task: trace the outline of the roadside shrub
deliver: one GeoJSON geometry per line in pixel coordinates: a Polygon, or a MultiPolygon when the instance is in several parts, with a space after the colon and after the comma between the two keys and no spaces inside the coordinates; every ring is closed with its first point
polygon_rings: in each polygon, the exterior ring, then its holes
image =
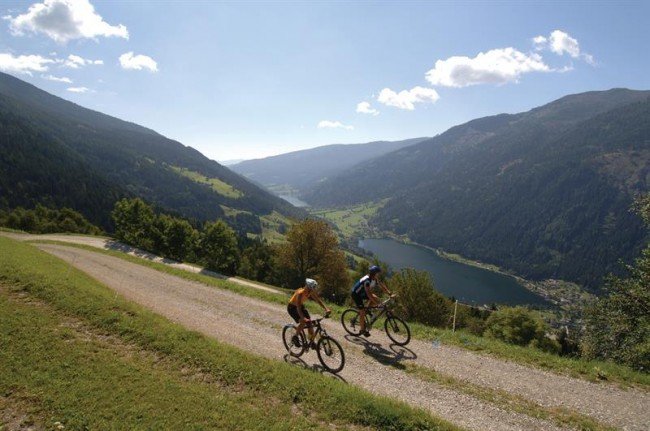
{"type": "Polygon", "coordinates": [[[547,326],[540,317],[533,312],[523,307],[506,307],[492,313],[486,322],[485,336],[501,340],[515,345],[536,347],[546,351],[555,352],[559,352],[559,344],[546,336],[547,326]]]}
{"type": "Polygon", "coordinates": [[[410,268],[406,268],[393,275],[389,282],[389,289],[399,295],[398,305],[400,314],[407,319],[412,320],[429,325],[441,327],[447,325],[450,320],[453,310],[453,306],[452,302],[434,289],[433,283],[428,272],[424,271],[420,271],[410,268]]]}

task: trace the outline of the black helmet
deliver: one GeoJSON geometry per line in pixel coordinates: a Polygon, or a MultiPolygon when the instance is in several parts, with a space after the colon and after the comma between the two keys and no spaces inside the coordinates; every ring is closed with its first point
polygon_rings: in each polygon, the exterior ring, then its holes
{"type": "Polygon", "coordinates": [[[378,266],[374,265],[369,268],[369,273],[372,274],[376,274],[381,272],[381,268],[378,266]]]}

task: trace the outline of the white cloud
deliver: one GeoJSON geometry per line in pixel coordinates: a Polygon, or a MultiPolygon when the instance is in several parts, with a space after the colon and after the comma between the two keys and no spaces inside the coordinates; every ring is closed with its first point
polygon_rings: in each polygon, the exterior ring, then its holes
{"type": "Polygon", "coordinates": [[[66,89],[68,91],[76,93],[85,93],[89,91],[91,91],[86,87],[70,87],[66,89]]]}
{"type": "Polygon", "coordinates": [[[503,84],[509,82],[517,82],[522,74],[533,72],[548,72],[553,70],[545,64],[541,56],[535,53],[526,54],[510,47],[501,49],[495,49],[479,54],[473,58],[462,56],[456,56],[443,60],[436,61],[435,67],[426,73],[426,78],[431,84],[449,87],[463,87],[480,84],[503,84]]]}
{"type": "Polygon", "coordinates": [[[27,12],[20,15],[3,17],[10,22],[10,30],[15,35],[23,35],[27,32],[42,33],[59,43],[65,43],[73,39],[102,37],[119,37],[129,39],[128,29],[123,25],[114,26],[107,23],[95,10],[92,4],[87,0],[45,0],[41,3],[36,3],[30,6],[27,12]]]}
{"type": "Polygon", "coordinates": [[[411,110],[415,110],[415,103],[435,103],[439,98],[438,93],[434,89],[417,86],[409,90],[403,90],[398,93],[388,88],[384,88],[377,97],[377,101],[386,105],[396,107],[400,109],[411,110]]]}
{"type": "Polygon", "coordinates": [[[593,66],[595,63],[593,56],[589,54],[582,52],[578,41],[567,33],[560,30],[554,30],[549,36],[548,38],[540,35],[532,39],[537,50],[547,49],[556,54],[561,55],[567,54],[573,58],[581,58],[593,66]]]}
{"type": "Polygon", "coordinates": [[[536,50],[541,50],[545,47],[547,42],[547,38],[543,36],[540,35],[535,37],[532,40],[536,50]]]}
{"type": "Polygon", "coordinates": [[[42,78],[51,81],[66,83],[71,84],[74,82],[69,78],[65,77],[59,77],[51,75],[41,75],[42,78]]]}
{"type": "Polygon", "coordinates": [[[151,57],[144,55],[134,55],[133,51],[123,54],[119,57],[119,61],[123,69],[140,70],[147,69],[152,72],[157,72],[158,70],[157,63],[151,57]]]}
{"type": "Polygon", "coordinates": [[[95,60],[85,59],[79,56],[71,54],[66,60],[63,60],[63,66],[75,69],[89,65],[104,65],[103,60],[95,60]]]}
{"type": "Polygon", "coordinates": [[[379,111],[371,107],[370,103],[365,101],[357,104],[356,111],[357,113],[361,113],[368,114],[375,116],[379,114],[379,111]]]}
{"type": "Polygon", "coordinates": [[[9,53],[0,53],[0,70],[11,73],[26,74],[31,75],[31,72],[44,72],[48,70],[48,64],[56,62],[54,60],[43,57],[39,55],[25,55],[15,56],[9,53]]]}
{"type": "Polygon", "coordinates": [[[549,46],[551,51],[559,55],[562,55],[566,52],[572,57],[576,58],[580,56],[580,50],[578,41],[570,36],[566,33],[560,30],[556,30],[551,33],[549,40],[549,46]]]}
{"type": "Polygon", "coordinates": [[[333,121],[323,120],[318,123],[317,127],[320,128],[341,128],[347,130],[353,130],[354,128],[353,126],[349,125],[345,125],[338,121],[333,121]]]}

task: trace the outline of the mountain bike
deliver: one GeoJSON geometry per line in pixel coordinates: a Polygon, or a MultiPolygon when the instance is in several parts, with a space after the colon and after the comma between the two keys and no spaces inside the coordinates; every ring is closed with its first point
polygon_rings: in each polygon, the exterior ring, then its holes
{"type": "Polygon", "coordinates": [[[296,334],[296,324],[291,324],[285,325],[282,332],[283,342],[289,354],[295,357],[299,357],[311,348],[315,348],[317,353],[318,358],[323,367],[333,373],[338,373],[343,369],[345,362],[345,357],[344,352],[339,342],[329,336],[326,331],[321,325],[321,321],[330,316],[325,316],[318,319],[313,319],[306,325],[315,328],[313,341],[314,346],[308,341],[303,329],[300,333],[296,334]]]}
{"type": "MultiPolygon", "coordinates": [[[[394,314],[391,309],[395,297],[391,296],[377,306],[373,307],[366,307],[366,330],[369,330],[376,321],[385,314],[386,318],[384,324],[384,328],[387,335],[395,344],[403,346],[409,343],[411,336],[410,329],[406,322],[394,314]]],[[[355,336],[360,336],[361,330],[359,312],[356,308],[346,309],[342,314],[341,319],[342,326],[348,334],[355,336]]]]}

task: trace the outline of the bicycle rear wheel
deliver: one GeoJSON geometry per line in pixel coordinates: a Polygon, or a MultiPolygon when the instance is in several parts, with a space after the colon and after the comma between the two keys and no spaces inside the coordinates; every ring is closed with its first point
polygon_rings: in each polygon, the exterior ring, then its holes
{"type": "Polygon", "coordinates": [[[410,330],[407,324],[401,319],[395,316],[391,316],[386,318],[384,326],[387,335],[394,343],[398,345],[403,346],[409,343],[411,335],[410,330]]]}
{"type": "Polygon", "coordinates": [[[320,338],[317,344],[317,353],[319,360],[323,366],[326,369],[333,373],[337,373],[343,369],[345,362],[344,352],[340,344],[330,336],[320,338]]]}
{"type": "Polygon", "coordinates": [[[346,309],[342,314],[341,318],[341,322],[345,331],[350,335],[357,336],[361,333],[359,313],[357,309],[346,309]]]}
{"type": "Polygon", "coordinates": [[[286,349],[291,356],[298,357],[302,355],[305,351],[307,344],[304,334],[301,331],[297,336],[295,330],[294,325],[285,325],[282,332],[283,342],[286,349]]]}

